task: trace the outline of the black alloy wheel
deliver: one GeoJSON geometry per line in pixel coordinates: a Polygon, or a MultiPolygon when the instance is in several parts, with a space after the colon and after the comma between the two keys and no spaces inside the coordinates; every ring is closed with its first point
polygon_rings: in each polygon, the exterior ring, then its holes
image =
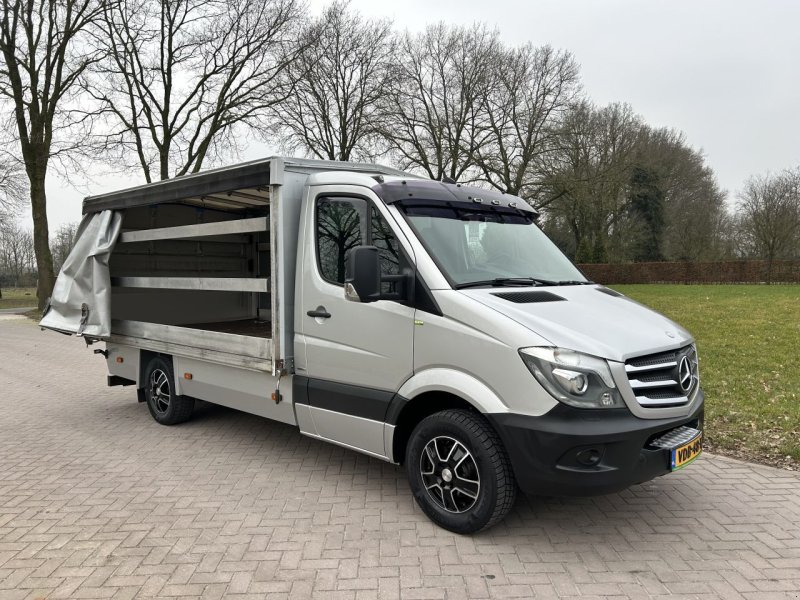
{"type": "Polygon", "coordinates": [[[175,380],[171,361],[168,357],[156,356],[149,363],[145,373],[144,390],[148,408],[153,419],[162,425],[173,425],[187,421],[191,417],[194,407],[194,398],[176,394],[174,390],[175,380]]]}
{"type": "Polygon", "coordinates": [[[422,420],[413,431],[406,450],[406,468],[412,492],[418,504],[428,517],[443,528],[462,534],[473,533],[492,526],[504,518],[513,506],[516,495],[516,483],[506,451],[493,428],[479,413],[466,410],[444,410],[422,420]]]}

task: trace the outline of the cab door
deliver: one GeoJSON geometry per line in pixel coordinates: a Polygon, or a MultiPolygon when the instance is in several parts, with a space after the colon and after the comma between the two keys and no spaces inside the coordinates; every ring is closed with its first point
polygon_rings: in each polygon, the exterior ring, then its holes
{"type": "Polygon", "coordinates": [[[349,251],[360,245],[373,245],[378,248],[383,275],[396,275],[413,268],[410,250],[392,227],[393,218],[389,211],[363,188],[320,188],[310,190],[305,208],[305,247],[302,260],[302,284],[296,321],[300,352],[305,356],[296,373],[306,376],[304,393],[296,394],[295,402],[307,402],[307,408],[298,406],[298,420],[307,433],[384,457],[384,419],[389,403],[395,392],[413,372],[414,309],[400,301],[384,300],[368,303],[353,302],[344,297],[345,268],[349,251]],[[307,410],[313,423],[314,432],[301,418],[300,410],[307,410]]]}

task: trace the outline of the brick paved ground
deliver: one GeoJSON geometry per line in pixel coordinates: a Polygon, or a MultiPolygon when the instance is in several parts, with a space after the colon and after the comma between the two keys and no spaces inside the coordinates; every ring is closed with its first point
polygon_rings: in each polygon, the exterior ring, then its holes
{"type": "Polygon", "coordinates": [[[172,429],[155,424],[130,388],[105,388],[105,363],[73,338],[41,332],[27,320],[0,318],[0,598],[273,597],[368,598],[654,597],[800,599],[800,477],[796,474],[707,455],[686,470],[620,494],[592,499],[522,499],[507,520],[487,533],[461,538],[433,526],[412,503],[403,473],[399,468],[303,437],[293,428],[202,403],[194,421],[172,429]]]}

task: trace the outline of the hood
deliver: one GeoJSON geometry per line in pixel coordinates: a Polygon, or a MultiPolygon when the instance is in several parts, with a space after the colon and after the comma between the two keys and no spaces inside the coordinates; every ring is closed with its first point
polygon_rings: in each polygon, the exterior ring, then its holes
{"type": "Polygon", "coordinates": [[[462,294],[503,314],[547,340],[554,346],[566,348],[612,360],[623,362],[631,357],[679,348],[693,341],[690,333],[666,317],[618,293],[598,285],[576,285],[545,287],[501,287],[459,290],[462,294]],[[560,298],[549,301],[515,302],[497,295],[521,292],[548,293],[560,298]]]}

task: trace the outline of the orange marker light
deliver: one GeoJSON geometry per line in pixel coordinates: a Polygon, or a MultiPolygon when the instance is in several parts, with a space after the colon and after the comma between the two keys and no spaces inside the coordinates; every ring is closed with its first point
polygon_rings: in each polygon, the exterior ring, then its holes
{"type": "Polygon", "coordinates": [[[123,357],[119,356],[117,357],[116,358],[116,362],[119,363],[123,363],[124,361],[123,357]]]}
{"type": "Polygon", "coordinates": [[[188,380],[192,380],[193,379],[193,375],[191,373],[187,372],[185,372],[184,375],[184,379],[188,380]]]}

